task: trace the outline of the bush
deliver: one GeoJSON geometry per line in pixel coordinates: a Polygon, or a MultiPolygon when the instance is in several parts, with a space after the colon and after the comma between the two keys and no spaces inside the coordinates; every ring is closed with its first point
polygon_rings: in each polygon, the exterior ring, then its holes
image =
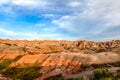
{"type": "Polygon", "coordinates": [[[93,72],[94,76],[94,80],[104,80],[106,78],[114,77],[113,76],[112,72],[111,74],[107,69],[98,69],[93,72]]]}

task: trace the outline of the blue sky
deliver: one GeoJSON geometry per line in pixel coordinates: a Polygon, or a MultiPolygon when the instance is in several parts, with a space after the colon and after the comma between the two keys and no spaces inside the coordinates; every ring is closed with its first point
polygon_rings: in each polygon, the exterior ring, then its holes
{"type": "Polygon", "coordinates": [[[25,39],[32,40],[37,39],[44,40],[48,39],[53,40],[82,40],[101,41],[106,41],[116,39],[120,39],[120,0],[0,0],[0,38],[19,39],[25,39]]]}

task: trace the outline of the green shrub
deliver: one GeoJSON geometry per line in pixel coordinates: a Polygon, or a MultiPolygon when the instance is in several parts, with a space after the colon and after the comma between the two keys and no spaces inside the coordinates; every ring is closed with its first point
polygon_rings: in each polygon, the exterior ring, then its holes
{"type": "Polygon", "coordinates": [[[113,77],[113,74],[111,73],[106,69],[98,69],[93,72],[94,76],[94,79],[97,80],[104,80],[106,78],[113,77]]]}

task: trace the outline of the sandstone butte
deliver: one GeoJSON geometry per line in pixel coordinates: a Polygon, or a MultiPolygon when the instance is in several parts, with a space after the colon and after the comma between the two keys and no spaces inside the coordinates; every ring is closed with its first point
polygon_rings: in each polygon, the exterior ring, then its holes
{"type": "Polygon", "coordinates": [[[17,61],[10,64],[7,68],[12,67],[19,65],[19,67],[24,67],[24,64],[32,64],[36,62],[39,62],[42,67],[41,73],[42,71],[43,75],[41,79],[42,80],[43,78],[43,80],[47,77],[51,76],[51,74],[55,75],[58,74],[62,73],[66,75],[71,74],[76,74],[81,70],[80,66],[83,65],[100,64],[117,62],[120,61],[120,40],[116,40],[105,42],[101,42],[83,41],[80,40],[76,41],[69,41],[63,40],[59,41],[55,40],[35,40],[31,41],[25,40],[13,40],[5,39],[7,40],[0,39],[0,63],[4,60],[14,59],[16,57],[20,55],[22,55],[22,57],[18,60],[17,61]],[[60,69],[56,72],[55,72],[57,69],[60,69]],[[53,72],[52,74],[51,72],[52,70],[53,72]],[[53,74],[53,73],[57,73],[55,74],[53,74]]]}

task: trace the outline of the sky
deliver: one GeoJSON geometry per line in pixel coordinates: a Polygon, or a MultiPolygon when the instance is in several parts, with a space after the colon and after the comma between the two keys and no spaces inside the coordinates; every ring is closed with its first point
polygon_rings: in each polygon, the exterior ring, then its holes
{"type": "Polygon", "coordinates": [[[40,40],[80,40],[99,41],[106,41],[120,39],[120,0],[0,0],[0,38],[7,39],[5,38],[11,39],[15,39],[40,40]]]}

